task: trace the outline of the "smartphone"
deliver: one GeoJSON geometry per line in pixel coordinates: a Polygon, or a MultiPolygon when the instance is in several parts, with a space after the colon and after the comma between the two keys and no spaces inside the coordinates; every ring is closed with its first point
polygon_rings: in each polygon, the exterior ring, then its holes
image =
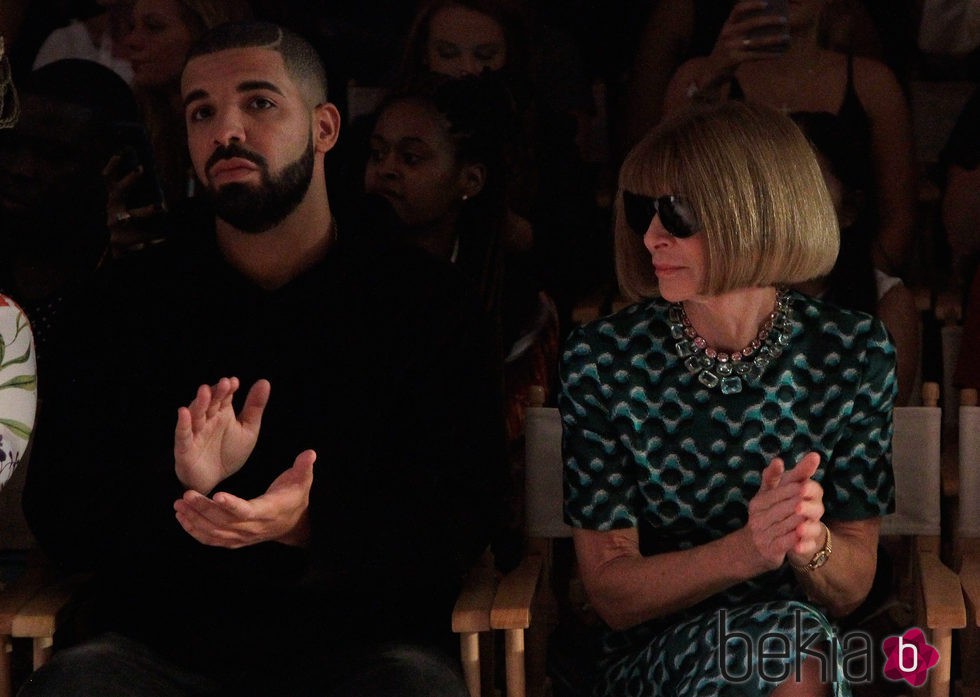
{"type": "MultiPolygon", "coordinates": [[[[786,37],[788,33],[788,24],[762,26],[749,31],[748,37],[754,41],[762,39],[772,39],[778,37],[786,37]]],[[[788,0],[768,0],[768,7],[750,16],[768,15],[781,17],[788,22],[788,0]]],[[[757,51],[782,52],[788,48],[788,41],[781,41],[777,43],[758,46],[757,51]]]]}
{"type": "Polygon", "coordinates": [[[156,165],[147,129],[142,123],[131,121],[115,121],[112,126],[114,139],[121,159],[116,171],[116,176],[121,178],[138,167],[142,166],[142,173],[133,183],[125,195],[124,203],[128,210],[150,206],[157,206],[161,211],[167,207],[161,180],[156,165]]]}

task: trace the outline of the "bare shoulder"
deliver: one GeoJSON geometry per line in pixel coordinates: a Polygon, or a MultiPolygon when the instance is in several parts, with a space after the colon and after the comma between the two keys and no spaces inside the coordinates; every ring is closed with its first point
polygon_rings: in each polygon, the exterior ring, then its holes
{"type": "Polygon", "coordinates": [[[664,100],[663,112],[664,116],[668,116],[680,110],[687,102],[692,87],[696,90],[700,90],[707,70],[707,57],[694,57],[681,64],[674,73],[668,84],[664,100]]]}
{"type": "Polygon", "coordinates": [[[917,320],[917,309],[914,294],[904,283],[896,283],[879,299],[878,306],[879,314],[888,326],[888,319],[896,319],[902,321],[917,320]]]}
{"type": "Polygon", "coordinates": [[[678,67],[669,81],[667,101],[675,100],[679,101],[687,96],[687,91],[692,84],[701,86],[709,64],[707,57],[695,57],[687,60],[678,67]]]}
{"type": "Polygon", "coordinates": [[[677,69],[672,79],[672,82],[679,82],[683,83],[692,81],[696,81],[699,76],[704,72],[708,64],[708,58],[700,56],[691,58],[682,63],[677,69]]]}
{"type": "Polygon", "coordinates": [[[855,89],[863,105],[871,112],[879,108],[887,108],[898,103],[904,103],[904,94],[895,74],[886,64],[874,58],[855,56],[853,60],[853,76],[855,89]]]}

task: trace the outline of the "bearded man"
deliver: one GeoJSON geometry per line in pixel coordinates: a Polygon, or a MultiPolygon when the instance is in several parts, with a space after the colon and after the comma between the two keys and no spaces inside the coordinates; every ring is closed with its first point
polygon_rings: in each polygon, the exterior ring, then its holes
{"type": "Polygon", "coordinates": [[[501,394],[490,331],[474,297],[453,269],[410,249],[357,246],[348,240],[379,239],[355,219],[338,229],[331,212],[324,176],[324,156],[337,142],[340,115],[327,98],[323,66],[309,44],[275,25],[251,22],[212,29],[190,53],[182,78],[189,151],[198,177],[213,202],[214,220],[199,228],[176,231],[161,245],[115,263],[108,289],[77,322],[78,352],[42,416],[25,494],[25,513],[43,549],[66,569],[92,571],[93,583],[63,613],[53,659],[24,685],[22,695],[466,695],[455,664],[447,657],[449,613],[463,573],[486,546],[500,518],[504,466],[501,394]],[[238,385],[252,386],[241,400],[238,385]]]}

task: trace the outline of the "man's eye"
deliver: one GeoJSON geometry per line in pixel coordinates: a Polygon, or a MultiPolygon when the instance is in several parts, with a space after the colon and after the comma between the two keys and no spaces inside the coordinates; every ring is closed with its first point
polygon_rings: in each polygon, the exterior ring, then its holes
{"type": "Polygon", "coordinates": [[[189,121],[195,122],[204,120],[210,117],[213,113],[211,107],[199,107],[192,110],[189,114],[189,121]]]}
{"type": "Polygon", "coordinates": [[[489,50],[475,51],[475,56],[479,61],[484,62],[491,62],[498,56],[498,51],[494,49],[489,50]]]}
{"type": "Polygon", "coordinates": [[[404,162],[409,165],[413,165],[417,164],[421,162],[423,158],[419,155],[414,153],[409,152],[405,152],[402,156],[404,162]]]}
{"type": "Polygon", "coordinates": [[[256,97],[249,101],[249,104],[251,108],[259,110],[264,110],[269,109],[275,107],[275,103],[267,98],[261,97],[256,97]]]}

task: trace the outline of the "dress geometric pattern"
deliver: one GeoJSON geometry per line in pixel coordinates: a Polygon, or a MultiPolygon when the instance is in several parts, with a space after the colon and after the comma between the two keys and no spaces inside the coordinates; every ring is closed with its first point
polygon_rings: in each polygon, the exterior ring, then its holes
{"type": "MultiPolygon", "coordinates": [[[[770,363],[758,380],[748,380],[741,393],[725,395],[698,382],[675,353],[666,300],[648,300],[578,328],[566,342],[561,366],[563,390],[558,399],[564,426],[565,518],[574,527],[603,531],[637,527],[642,555],[689,549],[722,537],[746,525],[749,502],[760,487],[762,470],[778,455],[789,470],[809,450],[821,454],[821,464],[814,477],[824,488],[825,520],[858,520],[884,515],[894,508],[894,485],[890,465],[893,403],[895,391],[894,349],[883,324],[868,315],[842,310],[790,290],[790,339],[784,352],[770,363]]],[[[782,680],[767,680],[798,664],[796,629],[832,639],[833,628],[819,609],[808,604],[788,564],[728,589],[684,611],[605,635],[601,676],[594,694],[623,696],[767,694],[782,680]],[[791,647],[788,656],[763,668],[758,665],[758,641],[768,632],[784,635],[791,647]],[[719,629],[729,640],[721,652],[719,629]],[[747,662],[746,645],[754,651],[747,662]]],[[[838,695],[850,694],[839,667],[830,673],[838,695]]]]}

